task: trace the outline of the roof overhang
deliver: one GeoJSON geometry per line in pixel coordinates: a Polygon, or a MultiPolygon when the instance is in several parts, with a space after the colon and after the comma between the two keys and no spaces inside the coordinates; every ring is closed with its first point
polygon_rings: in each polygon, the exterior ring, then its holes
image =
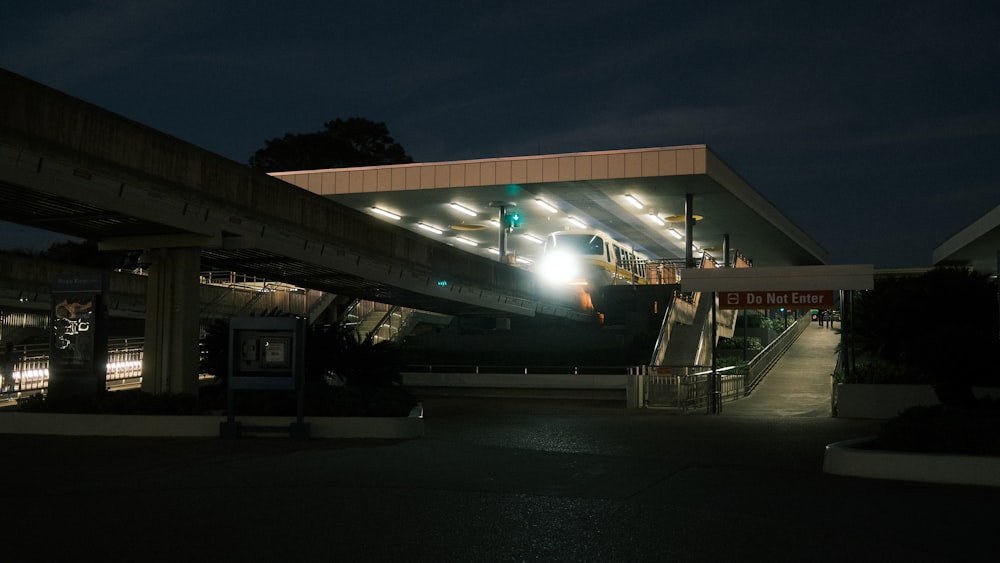
{"type": "Polygon", "coordinates": [[[943,243],[933,251],[933,263],[937,266],[965,266],[984,273],[997,273],[1000,268],[1000,206],[998,206],[943,243]]]}
{"type": "Polygon", "coordinates": [[[490,222],[498,217],[497,203],[515,204],[524,217],[523,226],[509,235],[507,249],[532,260],[541,252],[541,246],[520,235],[529,234],[541,239],[551,232],[577,228],[571,218],[591,228],[605,232],[650,258],[679,259],[685,257],[685,241],[674,234],[685,234],[686,197],[691,195],[695,252],[705,251],[720,258],[727,234],[730,247],[759,266],[812,265],[826,263],[827,252],[753,188],[704,145],[684,146],[367,167],[272,173],[272,176],[371,215],[376,207],[399,215],[398,225],[427,235],[416,226],[421,222],[437,225],[444,232],[436,238],[469,251],[485,254],[498,243],[499,229],[490,222]],[[473,212],[474,216],[465,215],[449,204],[457,203],[473,212]],[[641,202],[642,208],[635,208],[625,197],[627,193],[641,202]],[[537,205],[538,199],[557,209],[553,212],[537,205]],[[472,239],[477,246],[462,243],[472,239]]]}

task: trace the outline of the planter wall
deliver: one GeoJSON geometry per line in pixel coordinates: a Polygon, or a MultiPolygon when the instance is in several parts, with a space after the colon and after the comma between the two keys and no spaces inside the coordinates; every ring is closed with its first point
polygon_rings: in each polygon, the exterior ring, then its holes
{"type": "MultiPolygon", "coordinates": [[[[56,414],[9,411],[0,413],[0,434],[25,434],[81,436],[185,437],[220,437],[220,424],[227,419],[221,416],[147,415],[56,414]]],[[[396,439],[422,437],[425,423],[419,406],[407,417],[307,417],[311,438],[379,438],[396,439]]],[[[295,421],[295,417],[248,417],[236,417],[244,426],[259,427],[276,427],[286,426],[295,421]]],[[[282,437],[287,435],[280,432],[262,432],[244,431],[243,436],[267,436],[282,437]]]]}

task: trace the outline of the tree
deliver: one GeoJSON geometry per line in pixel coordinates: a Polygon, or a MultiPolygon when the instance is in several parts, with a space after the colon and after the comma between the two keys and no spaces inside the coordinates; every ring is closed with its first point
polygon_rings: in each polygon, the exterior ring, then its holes
{"type": "Polygon", "coordinates": [[[264,147],[256,151],[249,160],[249,166],[265,172],[383,165],[409,163],[414,161],[391,136],[385,124],[358,117],[346,119],[338,119],[325,123],[323,130],[311,133],[296,134],[286,133],[283,137],[267,140],[264,147]]]}
{"type": "Polygon", "coordinates": [[[957,268],[937,268],[918,277],[877,279],[873,290],[861,294],[854,303],[851,332],[847,336],[858,361],[856,378],[860,381],[890,383],[928,383],[935,385],[942,403],[966,401],[971,398],[971,385],[994,385],[1000,372],[994,365],[999,353],[996,281],[983,274],[957,268]]]}

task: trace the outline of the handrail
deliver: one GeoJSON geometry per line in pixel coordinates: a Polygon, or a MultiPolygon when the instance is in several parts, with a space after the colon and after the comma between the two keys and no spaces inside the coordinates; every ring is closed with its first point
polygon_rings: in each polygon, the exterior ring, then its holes
{"type": "Polygon", "coordinates": [[[809,325],[811,321],[806,315],[801,316],[770,343],[748,363],[744,395],[749,395],[762,380],[773,366],[809,325]]]}

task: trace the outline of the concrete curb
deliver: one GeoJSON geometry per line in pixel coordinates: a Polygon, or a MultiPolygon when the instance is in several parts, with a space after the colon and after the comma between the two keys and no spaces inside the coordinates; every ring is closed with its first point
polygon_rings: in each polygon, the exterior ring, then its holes
{"type": "MultiPolygon", "coordinates": [[[[12,411],[0,413],[0,434],[24,434],[78,436],[182,437],[220,437],[220,423],[227,421],[224,416],[204,415],[136,415],[32,413],[12,411]]],[[[324,439],[366,438],[399,439],[418,438],[424,435],[423,407],[417,406],[408,417],[309,417],[304,420],[309,424],[310,437],[324,439]]],[[[243,436],[285,436],[282,432],[252,430],[255,427],[275,428],[286,427],[295,421],[295,417],[248,417],[236,417],[246,427],[243,436]]]]}
{"type": "Polygon", "coordinates": [[[864,445],[874,441],[874,436],[832,443],[826,446],[823,467],[824,472],[837,475],[871,478],[936,483],[1000,487],[1000,457],[912,453],[864,449],[864,445]]]}

